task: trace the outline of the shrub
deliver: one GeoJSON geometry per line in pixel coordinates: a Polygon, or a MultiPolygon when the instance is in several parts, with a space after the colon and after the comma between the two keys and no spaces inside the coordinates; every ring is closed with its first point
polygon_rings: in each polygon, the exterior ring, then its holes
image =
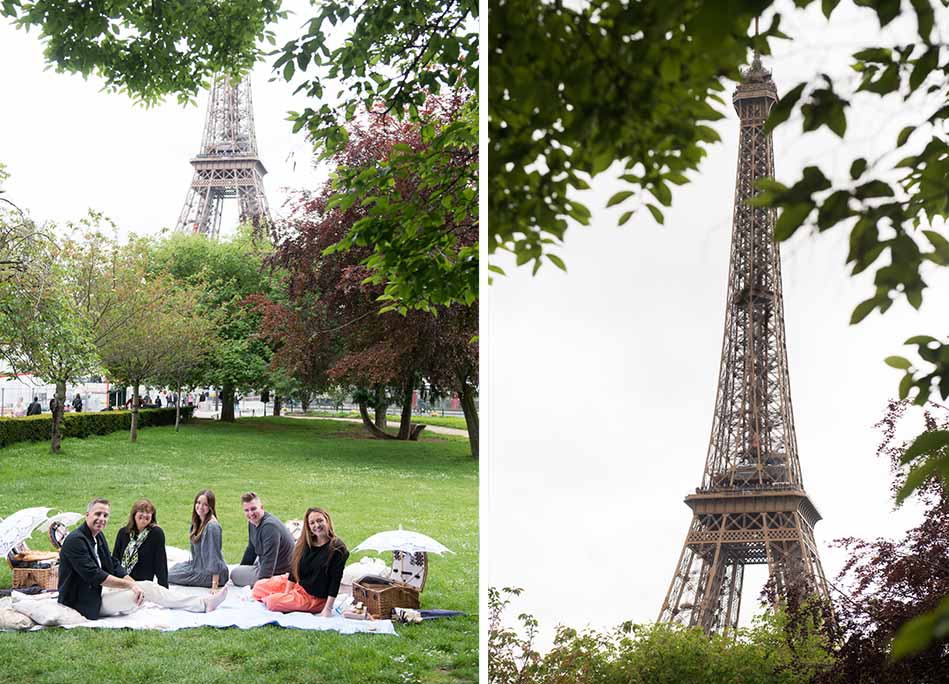
{"type": "MultiPolygon", "coordinates": [[[[68,413],[63,416],[62,432],[64,437],[75,437],[82,438],[92,435],[102,435],[124,430],[129,430],[131,426],[131,412],[122,410],[78,413],[68,413]]],[[[45,441],[50,439],[52,427],[52,416],[48,414],[28,417],[0,417],[0,447],[23,441],[45,441]]],[[[174,425],[176,408],[144,409],[139,411],[139,427],[174,425]]],[[[192,415],[193,407],[181,407],[181,421],[186,422],[192,415]]]]}
{"type": "Polygon", "coordinates": [[[833,662],[831,643],[813,622],[807,622],[808,613],[800,614],[807,624],[790,622],[784,613],[769,611],[758,617],[753,627],[739,630],[737,635],[706,635],[698,628],[688,629],[677,625],[661,624],[636,625],[625,623],[609,632],[558,627],[552,648],[544,654],[535,648],[539,624],[529,613],[519,615],[520,627],[506,626],[504,613],[512,597],[521,594],[519,589],[498,589],[490,587],[489,594],[488,678],[491,684],[756,684],[810,684],[815,676],[827,672],[833,662]]]}

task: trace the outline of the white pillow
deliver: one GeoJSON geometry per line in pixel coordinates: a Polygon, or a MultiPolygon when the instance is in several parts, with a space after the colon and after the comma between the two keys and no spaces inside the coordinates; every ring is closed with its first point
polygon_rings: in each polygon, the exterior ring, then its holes
{"type": "Polygon", "coordinates": [[[34,624],[32,620],[27,616],[10,608],[0,608],[0,631],[23,630],[30,629],[34,624]]]}
{"type": "Polygon", "coordinates": [[[17,600],[13,605],[14,610],[27,616],[37,623],[46,626],[72,625],[80,623],[86,620],[80,613],[73,609],[59,603],[54,599],[45,599],[41,600],[17,600]]]}
{"type": "Polygon", "coordinates": [[[367,575],[373,575],[388,578],[391,573],[391,567],[380,558],[364,557],[357,562],[349,565],[345,567],[341,584],[352,584],[367,575]]]}

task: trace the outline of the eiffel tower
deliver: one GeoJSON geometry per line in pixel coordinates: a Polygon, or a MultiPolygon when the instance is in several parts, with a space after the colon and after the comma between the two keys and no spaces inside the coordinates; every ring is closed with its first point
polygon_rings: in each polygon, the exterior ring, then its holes
{"type": "Polygon", "coordinates": [[[764,131],[765,120],[777,99],[776,86],[756,55],[751,67],[745,71],[732,99],[741,121],[724,336],[720,372],[711,435],[701,486],[684,499],[694,514],[658,620],[700,627],[706,632],[735,630],[738,625],[745,566],[766,563],[773,588],[779,598],[814,596],[829,603],[828,587],[819,558],[813,530],[820,517],[803,486],[790,397],[779,250],[773,239],[774,209],[751,207],[746,202],[754,196],[756,180],[774,177],[772,137],[764,131]]]}
{"type": "Polygon", "coordinates": [[[191,160],[195,173],[176,227],[177,231],[201,233],[216,239],[219,235],[223,201],[228,198],[238,198],[240,222],[256,220],[270,221],[269,210],[263,186],[263,177],[267,171],[258,157],[249,75],[233,84],[227,76],[218,74],[214,79],[210,95],[200,150],[197,156],[191,160]]]}

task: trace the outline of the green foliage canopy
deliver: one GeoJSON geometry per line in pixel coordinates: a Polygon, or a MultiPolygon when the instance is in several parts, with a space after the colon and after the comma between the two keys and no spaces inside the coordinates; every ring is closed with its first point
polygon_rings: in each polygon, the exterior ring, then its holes
{"type": "Polygon", "coordinates": [[[791,626],[783,613],[764,613],[752,628],[740,630],[737,635],[705,635],[701,629],[689,629],[667,624],[636,625],[627,622],[607,634],[593,630],[578,631],[564,626],[558,627],[553,646],[548,653],[540,654],[534,645],[538,627],[536,619],[526,614],[520,614],[521,630],[506,625],[505,614],[513,595],[519,594],[520,590],[489,588],[489,608],[488,671],[491,684],[679,684],[686,682],[702,682],[706,684],[806,684],[827,670],[832,661],[829,645],[814,624],[791,626]]]}
{"type": "MultiPolygon", "coordinates": [[[[276,50],[275,70],[288,82],[304,74],[298,89],[320,104],[290,114],[295,132],[305,128],[320,154],[330,158],[347,144],[346,124],[368,111],[408,119],[433,132],[427,148],[410,152],[377,169],[354,176],[339,175],[339,195],[361,194],[373,215],[339,247],[367,243],[377,246],[367,262],[376,282],[388,282],[386,295],[402,310],[471,302],[477,297],[477,247],[455,245],[452,227],[433,221],[434,213],[420,203],[387,200],[388,185],[410,168],[424,187],[437,193],[445,211],[464,215],[477,205],[477,97],[455,125],[444,127],[426,116],[425,100],[446,88],[473,94],[478,82],[478,3],[474,0],[423,0],[407,4],[397,0],[382,0],[354,5],[347,2],[322,2],[306,22],[306,32],[276,50]],[[460,181],[451,155],[458,149],[465,149],[476,162],[467,165],[460,181]],[[335,97],[326,89],[339,87],[335,97]]],[[[195,1],[154,3],[150,1],[62,3],[55,0],[2,0],[0,16],[12,17],[21,28],[38,27],[46,44],[46,59],[60,70],[102,76],[108,89],[127,91],[136,100],[151,104],[174,92],[182,102],[192,100],[211,74],[222,70],[235,75],[249,69],[261,54],[256,43],[265,39],[276,44],[269,24],[285,16],[276,0],[195,1]]]]}
{"type": "Polygon", "coordinates": [[[274,37],[266,27],[282,15],[279,0],[190,0],[186,2],[155,2],[151,0],[89,0],[79,3],[56,0],[3,0],[0,4],[0,16],[10,18],[22,29],[38,28],[45,45],[45,58],[60,71],[103,77],[108,89],[127,92],[133,98],[146,104],[154,104],[170,93],[177,93],[181,103],[193,99],[209,76],[218,71],[233,73],[249,70],[260,54],[256,47],[258,40],[274,37]]]}
{"type": "Polygon", "coordinates": [[[357,203],[366,210],[363,215],[341,239],[327,250],[328,254],[357,247],[372,250],[362,263],[371,270],[367,282],[384,285],[382,311],[397,310],[404,315],[411,309],[434,311],[438,305],[473,304],[478,297],[478,100],[457,93],[452,97],[430,99],[423,107],[425,122],[396,123],[391,117],[373,115],[365,128],[350,124],[349,145],[334,156],[337,166],[330,209],[337,206],[344,210],[357,203]]]}
{"type": "MultiPolygon", "coordinates": [[[[825,74],[816,82],[798,84],[777,103],[767,125],[772,128],[786,123],[795,111],[800,111],[803,134],[824,126],[843,139],[845,135],[849,111],[856,105],[891,95],[901,96],[915,120],[898,133],[891,149],[876,159],[856,158],[851,163],[848,182],[834,184],[816,165],[804,168],[800,178],[787,185],[764,180],[756,203],[782,210],[776,226],[776,240],[787,240],[805,225],[819,233],[834,229],[849,230],[848,262],[853,276],[865,271],[873,273],[873,294],[855,307],[850,323],[859,323],[876,310],[883,314],[900,298],[918,310],[927,287],[924,275],[927,268],[949,266],[949,144],[946,139],[946,123],[949,118],[949,50],[934,30],[937,7],[928,0],[914,0],[911,4],[917,27],[916,38],[892,46],[880,45],[858,49],[851,56],[853,70],[859,77],[855,86],[836,84],[825,74]]],[[[917,333],[904,341],[917,352],[918,362],[895,354],[884,361],[902,373],[898,395],[923,406],[935,392],[944,400],[949,398],[949,339],[917,333]]],[[[942,477],[943,487],[949,487],[949,431],[932,430],[919,435],[901,458],[910,470],[896,498],[899,504],[934,476],[942,477]]],[[[894,643],[894,655],[899,657],[920,651],[949,634],[949,596],[935,609],[907,623],[894,643]]],[[[901,13],[899,3],[878,0],[865,3],[876,14],[881,30],[901,13]]],[[[830,19],[839,2],[822,2],[823,13],[830,19]]]]}
{"type": "Polygon", "coordinates": [[[478,76],[478,3],[474,0],[421,0],[410,4],[395,0],[381,0],[372,3],[324,2],[309,23],[308,33],[282,46],[274,66],[288,82],[305,72],[298,89],[322,104],[291,113],[294,131],[306,130],[324,159],[344,154],[356,117],[407,119],[422,131],[424,146],[412,148],[404,145],[395,154],[365,168],[340,167],[336,180],[337,202],[350,203],[357,197],[368,214],[336,244],[335,251],[368,246],[373,250],[363,263],[371,269],[370,283],[385,283],[384,301],[405,314],[409,309],[432,310],[435,305],[471,304],[478,296],[478,247],[458,240],[458,223],[472,223],[477,235],[477,187],[478,99],[476,95],[478,76]],[[467,101],[447,126],[426,102],[447,89],[467,101]],[[409,179],[418,189],[411,197],[394,196],[393,189],[409,179]],[[335,82],[341,87],[334,97],[325,91],[335,82]],[[338,35],[346,29],[347,38],[339,43],[338,35]]]}
{"type": "Polygon", "coordinates": [[[150,267],[154,273],[167,273],[182,285],[200,292],[201,298],[192,303],[205,319],[216,321],[212,352],[202,373],[205,382],[215,385],[251,388],[264,382],[271,355],[269,347],[256,335],[259,317],[243,302],[251,295],[271,292],[272,278],[263,266],[263,260],[269,252],[269,246],[254,238],[249,229],[243,229],[230,240],[214,241],[200,235],[174,234],[152,245],[150,267]]]}
{"type": "Polygon", "coordinates": [[[322,103],[317,111],[311,108],[291,115],[295,131],[305,128],[327,157],[341,150],[347,141],[346,123],[352,121],[360,110],[371,111],[381,107],[383,113],[420,121],[424,119],[423,105],[430,95],[436,95],[444,88],[476,90],[478,78],[478,3],[474,0],[420,0],[410,3],[394,0],[380,0],[357,4],[335,1],[322,2],[316,15],[309,20],[307,33],[283,45],[274,66],[288,82],[301,73],[306,74],[297,90],[322,103]],[[333,99],[324,91],[335,83],[343,86],[333,99]],[[350,27],[346,40],[339,42],[337,36],[350,27]]]}
{"type": "Polygon", "coordinates": [[[743,0],[722,5],[698,0],[649,0],[633,3],[617,2],[583,3],[577,8],[532,0],[499,0],[491,5],[487,30],[491,46],[488,104],[489,147],[488,250],[513,252],[518,265],[532,263],[535,273],[545,257],[562,269],[565,264],[550,249],[563,241],[569,218],[581,225],[590,225],[590,209],[574,199],[575,192],[589,188],[588,181],[617,161],[624,163],[622,178],[630,187],[614,196],[609,203],[634,205],[619,218],[624,225],[643,204],[661,223],[663,206],[670,206],[673,186],[688,182],[686,173],[697,170],[708,145],[718,141],[718,134],[707,125],[723,117],[722,77],[736,78],[752,44],[767,53],[767,37],[780,36],[777,19],[756,41],[748,35],[749,24],[770,4],[767,0],[743,0]]]}
{"type": "Polygon", "coordinates": [[[56,384],[56,397],[59,407],[53,414],[51,449],[56,454],[60,449],[60,427],[66,384],[100,368],[99,344],[129,324],[135,315],[133,302],[114,286],[116,271],[112,269],[119,251],[117,245],[101,233],[102,224],[112,224],[99,214],[92,212],[77,224],[69,224],[70,234],[55,240],[39,240],[31,245],[30,265],[15,279],[16,291],[0,304],[0,321],[10,332],[4,341],[6,358],[14,369],[56,384]]]}
{"type": "MultiPolygon", "coordinates": [[[[949,49],[934,39],[934,8],[928,0],[918,0],[911,3],[917,26],[917,38],[897,45],[860,48],[851,55],[853,69],[859,77],[854,87],[836,83],[827,75],[821,75],[816,82],[797,84],[777,103],[767,124],[771,129],[786,122],[796,110],[801,116],[803,134],[825,127],[843,139],[852,106],[897,93],[902,97],[916,122],[901,129],[888,152],[876,159],[854,158],[850,167],[850,177],[844,184],[834,184],[818,166],[804,168],[800,178],[787,185],[770,180],[763,182],[756,203],[783,210],[776,226],[776,240],[787,240],[806,224],[819,233],[840,227],[850,231],[847,261],[854,276],[865,271],[874,273],[872,296],[855,306],[850,323],[859,323],[875,310],[884,313],[902,297],[917,310],[921,305],[927,284],[924,277],[926,267],[949,267],[949,241],[945,223],[949,215],[949,146],[944,135],[949,114],[949,49]]],[[[909,397],[922,406],[935,391],[944,399],[949,398],[949,343],[930,335],[914,335],[904,342],[915,349],[921,361],[917,366],[903,356],[889,356],[887,364],[904,372],[899,388],[900,399],[909,397]]],[[[877,15],[881,30],[899,14],[899,4],[879,1],[867,3],[877,15]]],[[[829,19],[838,2],[826,2],[821,6],[829,19]]]]}

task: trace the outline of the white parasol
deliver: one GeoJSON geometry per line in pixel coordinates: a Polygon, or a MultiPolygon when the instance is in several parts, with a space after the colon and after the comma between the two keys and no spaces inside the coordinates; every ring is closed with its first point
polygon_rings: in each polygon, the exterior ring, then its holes
{"type": "Polygon", "coordinates": [[[65,512],[52,516],[39,525],[38,529],[46,532],[53,523],[59,522],[68,527],[70,527],[84,517],[82,514],[73,512],[65,512]]]}
{"type": "Polygon", "coordinates": [[[375,534],[366,539],[353,549],[354,552],[367,550],[384,551],[401,551],[409,553],[431,553],[442,554],[446,552],[455,553],[429,536],[417,532],[405,530],[401,529],[381,532],[375,534]]]}
{"type": "Polygon", "coordinates": [[[31,536],[33,532],[38,526],[46,521],[48,512],[53,509],[46,507],[34,507],[20,510],[0,521],[0,556],[6,556],[9,551],[31,536]]]}

